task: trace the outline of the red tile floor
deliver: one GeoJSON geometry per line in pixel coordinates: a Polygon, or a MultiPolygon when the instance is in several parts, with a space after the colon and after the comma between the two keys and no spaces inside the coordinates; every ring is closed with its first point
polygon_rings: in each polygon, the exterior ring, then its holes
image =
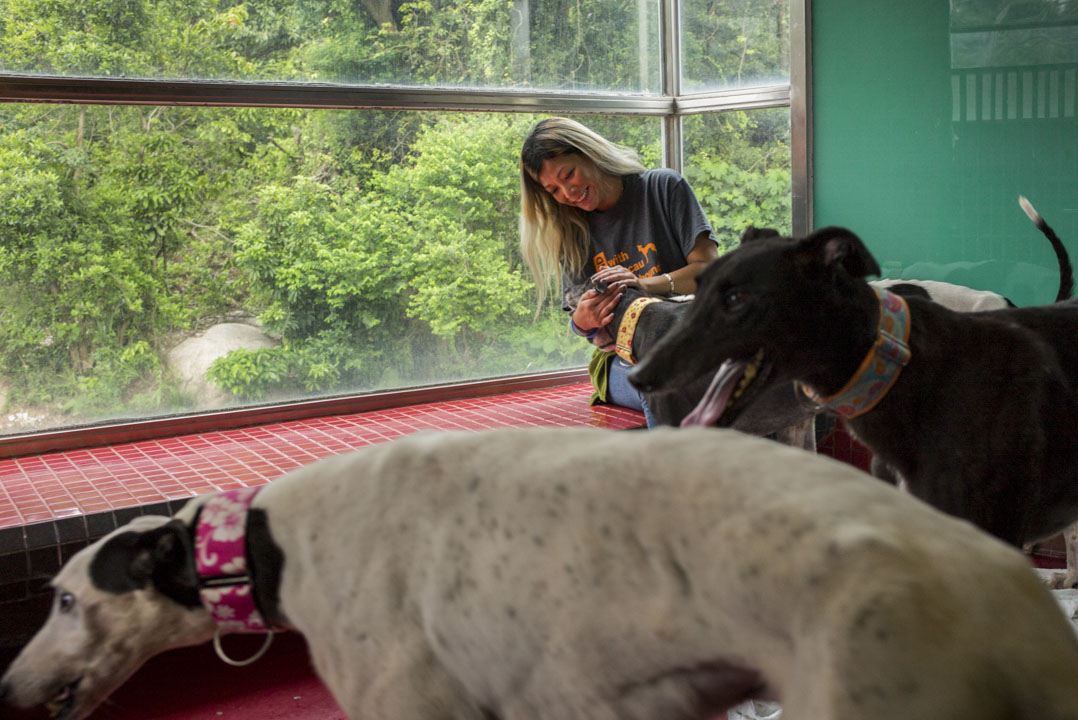
{"type": "Polygon", "coordinates": [[[191,497],[205,492],[262,484],[289,470],[318,458],[389,440],[421,429],[470,430],[517,426],[595,426],[620,429],[643,425],[642,413],[614,406],[589,406],[590,384],[575,384],[469,399],[423,404],[377,411],[326,417],[87,449],[0,460],[0,529],[26,525],[191,497]]]}

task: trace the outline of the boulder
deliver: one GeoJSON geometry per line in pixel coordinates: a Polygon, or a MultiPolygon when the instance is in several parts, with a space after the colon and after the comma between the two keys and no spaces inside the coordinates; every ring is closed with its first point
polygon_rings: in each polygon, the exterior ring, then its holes
{"type": "Polygon", "coordinates": [[[169,352],[167,358],[168,367],[181,381],[183,390],[194,397],[196,409],[211,409],[218,408],[232,403],[232,396],[212,383],[205,375],[213,361],[233,350],[267,348],[276,346],[277,342],[256,326],[237,322],[228,322],[212,326],[202,334],[186,339],[169,352]]]}

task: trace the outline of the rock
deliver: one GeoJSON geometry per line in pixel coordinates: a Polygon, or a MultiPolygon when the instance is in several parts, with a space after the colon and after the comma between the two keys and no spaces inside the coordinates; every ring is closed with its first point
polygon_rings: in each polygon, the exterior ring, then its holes
{"type": "Polygon", "coordinates": [[[194,396],[196,409],[214,409],[230,404],[233,400],[232,396],[212,383],[205,374],[214,360],[235,349],[256,349],[273,347],[278,343],[259,328],[245,323],[230,322],[213,325],[201,335],[186,339],[169,352],[167,358],[168,367],[181,381],[183,390],[194,396]]]}

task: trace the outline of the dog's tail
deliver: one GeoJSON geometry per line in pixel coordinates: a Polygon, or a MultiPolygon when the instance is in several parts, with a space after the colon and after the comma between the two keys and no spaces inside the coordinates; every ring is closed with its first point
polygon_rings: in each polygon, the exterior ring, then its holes
{"type": "Polygon", "coordinates": [[[1036,226],[1049,240],[1056,255],[1060,271],[1060,284],[1055,302],[1059,302],[1068,299],[1073,295],[1073,271],[1067,251],[1062,242],[1053,229],[1049,226],[1026,198],[1020,195],[1019,203],[1023,210],[1036,226]]]}

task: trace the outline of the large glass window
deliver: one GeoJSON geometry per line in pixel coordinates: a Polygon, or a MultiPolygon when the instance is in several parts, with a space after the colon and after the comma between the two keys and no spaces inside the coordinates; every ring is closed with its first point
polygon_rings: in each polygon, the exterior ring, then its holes
{"type": "Polygon", "coordinates": [[[571,334],[553,303],[536,313],[534,284],[521,263],[518,245],[519,146],[536,120],[553,114],[573,116],[611,139],[636,149],[650,168],[667,164],[686,172],[726,248],[749,222],[788,229],[790,194],[789,92],[768,94],[769,109],[740,110],[736,90],[789,82],[788,1],[713,5],[685,1],[681,43],[686,89],[726,88],[716,105],[698,95],[690,116],[676,116],[679,101],[661,83],[679,28],[662,27],[671,10],[660,0],[620,2],[532,0],[411,3],[395,0],[229,3],[144,0],[116,3],[0,1],[0,149],[0,342],[0,436],[234,408],[285,407],[296,401],[576,368],[586,364],[590,347],[571,334]]]}
{"type": "MultiPolygon", "coordinates": [[[[586,346],[568,335],[559,312],[548,309],[536,323],[534,285],[522,266],[518,246],[519,146],[537,117],[517,114],[445,114],[209,108],[0,105],[0,226],[7,228],[0,271],[9,292],[0,297],[0,360],[8,386],[9,415],[26,414],[56,424],[224,406],[236,401],[257,402],[445,382],[556,368],[587,362],[586,346]]],[[[653,166],[660,160],[660,127],[656,118],[580,118],[616,141],[635,146],[653,166]]]]}

